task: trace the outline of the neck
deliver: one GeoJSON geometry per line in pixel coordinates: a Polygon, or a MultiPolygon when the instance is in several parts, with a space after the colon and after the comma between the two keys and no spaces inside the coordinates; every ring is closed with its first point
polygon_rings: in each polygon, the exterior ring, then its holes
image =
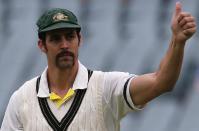
{"type": "Polygon", "coordinates": [[[78,68],[78,63],[76,62],[74,66],[72,68],[64,69],[60,69],[53,67],[49,66],[47,71],[47,75],[49,86],[49,90],[50,88],[51,92],[53,92],[61,96],[65,95],[70,88],[72,88],[73,84],[77,74],[78,68]]]}

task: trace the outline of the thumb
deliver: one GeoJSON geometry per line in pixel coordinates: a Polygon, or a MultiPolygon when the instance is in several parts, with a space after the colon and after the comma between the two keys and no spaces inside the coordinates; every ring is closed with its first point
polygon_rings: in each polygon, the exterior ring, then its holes
{"type": "Polygon", "coordinates": [[[175,10],[174,17],[178,16],[181,12],[182,10],[182,6],[180,2],[178,2],[180,1],[176,2],[175,10]]]}

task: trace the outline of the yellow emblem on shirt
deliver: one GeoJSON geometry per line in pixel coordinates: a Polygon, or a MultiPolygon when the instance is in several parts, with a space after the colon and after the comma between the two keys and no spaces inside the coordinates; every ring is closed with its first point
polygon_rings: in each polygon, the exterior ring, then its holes
{"type": "Polygon", "coordinates": [[[56,101],[56,105],[59,109],[61,106],[61,105],[74,96],[75,92],[72,88],[70,88],[65,96],[62,98],[58,95],[53,92],[50,94],[50,100],[54,101],[55,103],[56,101]]]}

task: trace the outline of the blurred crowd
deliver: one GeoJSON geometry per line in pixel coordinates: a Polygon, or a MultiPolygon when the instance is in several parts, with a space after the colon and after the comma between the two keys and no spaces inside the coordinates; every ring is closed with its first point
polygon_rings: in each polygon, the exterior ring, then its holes
{"type": "MultiPolygon", "coordinates": [[[[82,27],[83,43],[80,53],[80,60],[91,68],[106,71],[114,70],[127,71],[138,75],[143,73],[150,72],[156,69],[160,60],[168,46],[171,33],[170,28],[170,22],[175,0],[153,0],[149,1],[141,0],[99,0],[81,0],[77,1],[71,0],[62,0],[58,1],[48,0],[36,0],[32,1],[22,0],[0,0],[0,63],[1,76],[0,81],[1,85],[0,90],[0,101],[1,105],[0,112],[0,121],[3,119],[4,112],[11,94],[26,80],[40,73],[45,66],[42,56],[36,47],[37,39],[36,28],[35,23],[40,14],[49,8],[55,7],[66,8],[74,11],[78,15],[82,27]]],[[[121,130],[126,131],[130,130],[141,131],[151,130],[154,131],[198,131],[199,128],[197,114],[199,95],[199,70],[198,45],[199,35],[198,31],[193,38],[189,42],[185,51],[185,58],[181,75],[176,87],[173,92],[161,96],[153,102],[148,104],[143,111],[133,113],[127,116],[123,121],[121,125],[121,130]]],[[[199,25],[199,12],[197,7],[199,4],[199,0],[181,0],[183,7],[194,15],[199,25]]]]}

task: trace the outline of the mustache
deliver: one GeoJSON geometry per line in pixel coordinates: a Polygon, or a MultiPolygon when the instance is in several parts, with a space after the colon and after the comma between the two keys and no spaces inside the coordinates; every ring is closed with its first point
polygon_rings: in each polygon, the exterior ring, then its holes
{"type": "Polygon", "coordinates": [[[62,51],[58,54],[57,55],[56,57],[59,58],[65,56],[70,56],[74,58],[74,54],[73,53],[69,51],[64,50],[62,51]]]}

